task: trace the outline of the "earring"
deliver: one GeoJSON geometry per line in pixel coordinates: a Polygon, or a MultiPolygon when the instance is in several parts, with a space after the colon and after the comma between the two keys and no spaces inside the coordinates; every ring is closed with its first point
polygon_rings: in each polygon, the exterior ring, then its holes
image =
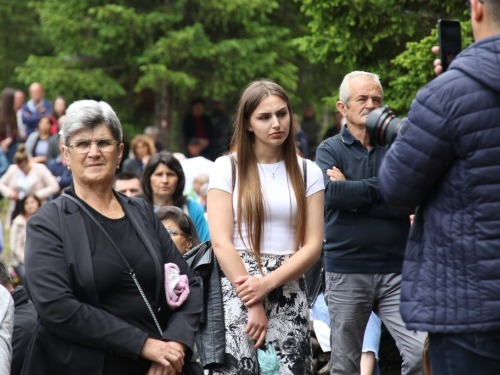
{"type": "Polygon", "coordinates": [[[67,167],[68,170],[71,170],[71,168],[69,164],[67,167]]]}
{"type": "Polygon", "coordinates": [[[117,164],[116,169],[119,169],[119,165],[118,166],[117,164]]]}

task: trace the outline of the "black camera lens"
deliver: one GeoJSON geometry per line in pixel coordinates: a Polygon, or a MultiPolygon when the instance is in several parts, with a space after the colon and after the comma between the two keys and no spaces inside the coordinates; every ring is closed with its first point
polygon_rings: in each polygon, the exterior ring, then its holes
{"type": "Polygon", "coordinates": [[[374,146],[383,146],[392,144],[396,137],[399,133],[403,134],[406,130],[407,126],[406,122],[401,119],[396,117],[394,113],[389,106],[385,106],[372,111],[368,116],[366,123],[367,130],[370,139],[370,143],[374,146]]]}

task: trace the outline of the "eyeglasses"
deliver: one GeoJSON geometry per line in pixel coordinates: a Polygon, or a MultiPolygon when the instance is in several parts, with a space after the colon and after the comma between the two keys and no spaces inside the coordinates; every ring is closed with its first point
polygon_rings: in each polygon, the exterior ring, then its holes
{"type": "Polygon", "coordinates": [[[183,232],[176,229],[167,229],[167,231],[170,235],[179,236],[184,236],[189,237],[188,235],[183,232]]]}
{"type": "Polygon", "coordinates": [[[93,142],[86,140],[82,140],[78,141],[73,144],[70,144],[70,147],[74,149],[76,153],[81,154],[85,154],[89,152],[93,144],[95,144],[100,152],[110,152],[114,150],[115,144],[117,145],[120,143],[111,139],[101,139],[93,142]]]}

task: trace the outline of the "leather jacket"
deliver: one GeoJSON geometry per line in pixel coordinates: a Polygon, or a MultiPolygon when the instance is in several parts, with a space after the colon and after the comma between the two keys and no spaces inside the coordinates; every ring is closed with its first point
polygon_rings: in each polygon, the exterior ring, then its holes
{"type": "Polygon", "coordinates": [[[215,369],[224,366],[225,348],[225,332],[223,302],[220,278],[221,278],[221,270],[214,252],[210,241],[206,241],[192,249],[184,255],[184,258],[193,271],[202,278],[203,302],[203,309],[200,320],[199,332],[195,335],[195,340],[198,351],[200,357],[200,361],[205,369],[215,369]]]}

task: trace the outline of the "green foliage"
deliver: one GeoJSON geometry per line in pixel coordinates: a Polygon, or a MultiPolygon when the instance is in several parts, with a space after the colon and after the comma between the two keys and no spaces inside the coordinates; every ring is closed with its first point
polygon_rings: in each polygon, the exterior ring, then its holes
{"type": "Polygon", "coordinates": [[[296,40],[296,44],[303,51],[310,51],[312,60],[316,62],[326,62],[331,61],[349,66],[351,70],[358,70],[384,66],[386,62],[404,50],[406,42],[418,40],[427,35],[434,26],[439,18],[446,18],[450,15],[457,17],[463,14],[464,8],[458,1],[422,0],[301,0],[302,10],[310,19],[309,24],[311,34],[296,40]]]}
{"type": "Polygon", "coordinates": [[[2,87],[10,86],[16,88],[23,88],[20,81],[15,78],[14,71],[15,67],[21,65],[27,58],[30,53],[41,54],[50,53],[51,49],[50,43],[44,35],[40,27],[36,11],[28,7],[27,2],[23,1],[0,0],[0,91],[2,87]]]}
{"type": "MultiPolygon", "coordinates": [[[[463,22],[463,40],[465,46],[471,42],[469,16],[462,2],[451,0],[294,0],[301,4],[301,11],[308,17],[309,34],[295,39],[294,44],[309,57],[310,61],[331,66],[340,66],[342,74],[355,70],[371,71],[380,75],[386,93],[385,102],[398,111],[407,111],[412,100],[423,85],[434,77],[432,61],[436,58],[431,51],[432,46],[437,45],[436,26],[438,19],[458,19],[463,22]]],[[[324,99],[329,103],[335,103],[338,98],[337,84],[324,99]]]]}
{"type": "MultiPolygon", "coordinates": [[[[418,42],[408,42],[405,51],[392,60],[394,67],[391,76],[396,77],[388,83],[391,88],[388,102],[394,110],[406,112],[419,89],[435,77],[432,62],[437,56],[431,52],[431,48],[438,44],[437,28],[432,30],[431,35],[424,38],[418,42]]],[[[473,42],[472,37],[470,20],[462,23],[462,46],[464,49],[473,42]]]]}
{"type": "Polygon", "coordinates": [[[34,54],[15,70],[21,81],[28,84],[36,80],[43,83],[49,96],[63,93],[71,100],[87,97],[97,97],[111,102],[126,121],[134,122],[138,115],[129,109],[136,105],[137,96],[146,90],[158,92],[166,85],[174,95],[173,102],[191,95],[211,97],[236,96],[250,80],[261,78],[272,78],[291,91],[297,89],[298,69],[294,61],[296,53],[291,46],[291,28],[287,26],[289,19],[280,18],[281,9],[288,6],[286,1],[252,0],[177,0],[164,1],[146,0],[118,0],[114,1],[94,0],[32,0],[32,7],[39,15],[42,29],[53,45],[54,53],[50,55],[34,54]]]}

